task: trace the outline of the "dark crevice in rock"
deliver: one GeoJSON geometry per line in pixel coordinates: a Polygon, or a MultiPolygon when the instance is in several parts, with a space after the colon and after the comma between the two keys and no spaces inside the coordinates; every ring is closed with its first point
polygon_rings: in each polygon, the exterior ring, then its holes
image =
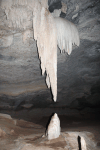
{"type": "Polygon", "coordinates": [[[78,136],[78,145],[79,149],[77,150],[82,150],[81,147],[81,138],[82,137],[78,136]]]}
{"type": "Polygon", "coordinates": [[[60,17],[65,18],[66,16],[66,14],[62,12],[61,11],[60,17]]]}
{"type": "Polygon", "coordinates": [[[61,9],[62,5],[60,0],[56,2],[55,2],[49,6],[49,10],[51,13],[56,9],[61,9]]]}

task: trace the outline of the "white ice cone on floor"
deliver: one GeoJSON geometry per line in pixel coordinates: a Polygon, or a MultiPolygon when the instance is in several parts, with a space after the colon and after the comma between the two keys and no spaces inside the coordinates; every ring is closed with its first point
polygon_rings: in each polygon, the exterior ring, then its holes
{"type": "Polygon", "coordinates": [[[87,150],[86,145],[85,139],[82,137],[81,138],[81,146],[82,150],[87,150]]]}
{"type": "Polygon", "coordinates": [[[60,133],[60,121],[58,115],[55,113],[52,117],[50,123],[49,122],[48,128],[46,132],[46,136],[48,137],[48,140],[51,140],[59,137],[60,133]]]}

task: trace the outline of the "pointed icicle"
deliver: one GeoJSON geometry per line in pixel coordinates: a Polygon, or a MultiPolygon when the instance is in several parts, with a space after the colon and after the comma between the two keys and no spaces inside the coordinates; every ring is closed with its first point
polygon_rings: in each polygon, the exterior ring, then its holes
{"type": "Polygon", "coordinates": [[[35,1],[33,12],[33,23],[34,35],[34,39],[37,40],[37,45],[38,49],[39,57],[41,61],[42,76],[46,71],[47,76],[46,78],[46,82],[49,89],[51,87],[52,92],[54,101],[56,101],[57,97],[57,44],[56,29],[54,19],[52,15],[50,13],[46,8],[42,7],[41,3],[38,2],[40,1],[35,1]]]}

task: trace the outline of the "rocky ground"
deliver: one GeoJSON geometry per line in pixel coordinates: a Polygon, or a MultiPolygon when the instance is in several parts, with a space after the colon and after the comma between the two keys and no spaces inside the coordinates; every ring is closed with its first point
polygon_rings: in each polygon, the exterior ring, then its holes
{"type": "Polygon", "coordinates": [[[36,122],[38,122],[39,123],[33,123],[37,121],[36,120],[36,119],[31,122],[20,119],[13,118],[9,115],[0,113],[0,150],[64,150],[86,150],[82,148],[82,138],[84,139],[86,144],[87,150],[100,150],[100,125],[99,127],[100,121],[96,120],[83,120],[67,118],[67,116],[63,117],[64,116],[60,116],[61,124],[61,134],[59,137],[59,138],[52,140],[49,141],[45,135],[46,128],[47,122],[49,119],[49,117],[44,117],[36,122]]]}

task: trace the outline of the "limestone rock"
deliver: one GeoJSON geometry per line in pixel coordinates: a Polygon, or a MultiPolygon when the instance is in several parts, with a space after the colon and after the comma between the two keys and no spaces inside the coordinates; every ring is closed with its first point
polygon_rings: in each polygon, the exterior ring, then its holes
{"type": "Polygon", "coordinates": [[[11,116],[7,114],[4,114],[0,113],[0,119],[7,119],[12,120],[11,116]]]}
{"type": "Polygon", "coordinates": [[[26,40],[30,40],[28,39],[33,38],[33,31],[29,30],[26,30],[23,34],[23,41],[24,43],[28,41],[26,40]]]}
{"type": "Polygon", "coordinates": [[[54,150],[54,149],[46,147],[47,146],[34,146],[31,144],[27,144],[20,150],[54,150]]]}
{"type": "Polygon", "coordinates": [[[0,137],[4,137],[6,134],[0,127],[0,137]]]}
{"type": "Polygon", "coordinates": [[[20,106],[22,106],[22,107],[26,108],[30,108],[34,105],[32,104],[25,104],[20,106]]]}
{"type": "Polygon", "coordinates": [[[65,3],[61,2],[62,4],[62,6],[61,11],[66,14],[67,9],[67,5],[65,3]]]}
{"type": "Polygon", "coordinates": [[[7,47],[11,46],[11,45],[13,42],[13,35],[8,35],[10,36],[4,36],[0,37],[0,47],[7,47]]]}

